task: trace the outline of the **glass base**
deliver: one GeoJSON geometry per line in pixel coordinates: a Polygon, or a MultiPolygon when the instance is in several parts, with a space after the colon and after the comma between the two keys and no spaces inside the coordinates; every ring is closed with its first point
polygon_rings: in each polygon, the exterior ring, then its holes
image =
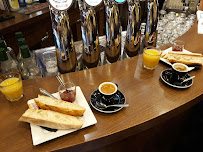
{"type": "Polygon", "coordinates": [[[156,66],[152,68],[150,67],[148,67],[144,65],[144,68],[150,70],[154,70],[156,66]]]}
{"type": "Polygon", "coordinates": [[[8,99],[8,98],[6,99],[12,102],[20,100],[23,96],[23,93],[19,98],[13,99],[8,99]]]}

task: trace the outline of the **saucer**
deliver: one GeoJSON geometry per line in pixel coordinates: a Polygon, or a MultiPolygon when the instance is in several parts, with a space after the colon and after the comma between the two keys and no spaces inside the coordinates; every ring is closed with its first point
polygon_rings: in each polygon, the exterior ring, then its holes
{"type": "Polygon", "coordinates": [[[189,88],[193,83],[193,79],[190,80],[183,83],[181,83],[183,80],[188,78],[191,77],[188,73],[184,76],[182,76],[178,75],[179,79],[173,82],[171,82],[171,78],[173,71],[172,73],[172,69],[168,69],[163,71],[162,72],[160,76],[160,77],[165,84],[166,82],[166,84],[175,88],[186,89],[184,88],[189,88]]]}
{"type": "MultiPolygon", "coordinates": [[[[98,106],[98,104],[104,101],[104,99],[103,101],[104,95],[100,93],[98,89],[96,90],[91,94],[90,99],[90,103],[93,108],[98,111],[104,113],[114,113],[121,110],[124,107],[109,107],[104,109],[98,106]]],[[[126,100],[125,102],[125,97],[122,92],[121,93],[118,89],[117,92],[113,95],[112,96],[109,100],[110,100],[111,104],[125,104],[126,100]]],[[[107,103],[104,104],[108,105],[107,103]]]]}

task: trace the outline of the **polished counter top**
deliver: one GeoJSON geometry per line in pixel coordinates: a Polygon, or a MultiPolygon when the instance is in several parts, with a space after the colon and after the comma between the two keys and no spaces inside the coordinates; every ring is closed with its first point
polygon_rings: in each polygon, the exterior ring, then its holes
{"type": "MultiPolygon", "coordinates": [[[[37,146],[32,146],[32,139],[30,130],[30,126],[28,123],[18,122],[18,120],[28,107],[27,102],[28,100],[36,97],[40,93],[38,88],[43,88],[52,93],[56,92],[59,85],[59,83],[55,77],[50,77],[28,80],[23,80],[24,93],[24,97],[19,101],[12,103],[6,100],[4,96],[0,94],[1,103],[0,101],[1,113],[0,118],[1,122],[0,127],[1,138],[0,147],[1,151],[52,151],[56,150],[69,151],[83,151],[94,150],[98,148],[117,141],[142,132],[183,112],[199,102],[203,99],[202,91],[203,89],[203,80],[202,82],[203,73],[202,69],[195,71],[191,71],[189,75],[195,75],[194,83],[189,89],[176,89],[168,86],[160,80],[160,73],[168,67],[160,62],[154,71],[147,70],[142,67],[142,55],[118,62],[90,69],[61,75],[64,80],[75,83],[76,85],[80,86],[86,99],[89,103],[90,94],[99,86],[99,84],[105,81],[111,81],[118,84],[118,89],[126,96],[126,101],[130,106],[114,114],[105,114],[98,112],[92,108],[92,110],[97,120],[97,124],[89,127],[47,142],[37,146]]],[[[189,31],[178,39],[185,41],[185,49],[190,50],[188,51],[203,53],[203,35],[197,35],[197,23],[195,23],[189,31]]],[[[169,43],[161,48],[164,49],[170,47],[169,43]]]]}

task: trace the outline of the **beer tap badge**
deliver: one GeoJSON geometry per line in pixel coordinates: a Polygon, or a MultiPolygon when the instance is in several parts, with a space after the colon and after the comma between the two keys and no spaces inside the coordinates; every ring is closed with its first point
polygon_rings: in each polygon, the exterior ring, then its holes
{"type": "Polygon", "coordinates": [[[95,6],[99,5],[102,1],[103,0],[85,0],[86,3],[90,6],[95,6]]]}
{"type": "Polygon", "coordinates": [[[123,3],[127,0],[115,0],[115,2],[119,3],[123,3]]]}
{"type": "Polygon", "coordinates": [[[54,9],[59,10],[66,10],[72,5],[73,1],[74,0],[49,0],[49,3],[54,9]]]}

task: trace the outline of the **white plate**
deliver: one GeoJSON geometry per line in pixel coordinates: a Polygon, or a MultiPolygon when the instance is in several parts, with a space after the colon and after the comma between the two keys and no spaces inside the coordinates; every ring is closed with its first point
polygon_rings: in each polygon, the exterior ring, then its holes
{"type": "MultiPolygon", "coordinates": [[[[172,62],[171,64],[167,59],[161,58],[160,59],[161,61],[171,66],[172,66],[172,62]]],[[[168,53],[166,52],[172,51],[172,47],[171,47],[167,49],[162,51],[164,53],[168,53]]],[[[190,71],[196,68],[194,67],[189,67],[189,71],[190,71]]],[[[191,52],[185,49],[183,49],[183,52],[191,52]]]]}
{"type": "MultiPolygon", "coordinates": [[[[41,127],[38,126],[33,124],[30,124],[31,128],[32,139],[33,141],[33,145],[38,145],[45,142],[61,136],[71,133],[75,131],[77,131],[77,129],[63,130],[58,130],[55,132],[51,132],[41,128],[41,127]]],[[[78,85],[76,88],[76,99],[74,103],[84,107],[86,108],[86,111],[85,111],[83,116],[81,117],[80,117],[83,121],[84,123],[81,129],[95,124],[97,123],[97,121],[87,102],[87,101],[84,96],[80,87],[78,85]]],[[[56,98],[60,99],[59,93],[55,93],[53,94],[56,98]]],[[[33,103],[35,103],[34,100],[35,99],[32,99],[28,101],[28,104],[33,103]]],[[[80,130],[79,128],[78,130],[80,130]]]]}

